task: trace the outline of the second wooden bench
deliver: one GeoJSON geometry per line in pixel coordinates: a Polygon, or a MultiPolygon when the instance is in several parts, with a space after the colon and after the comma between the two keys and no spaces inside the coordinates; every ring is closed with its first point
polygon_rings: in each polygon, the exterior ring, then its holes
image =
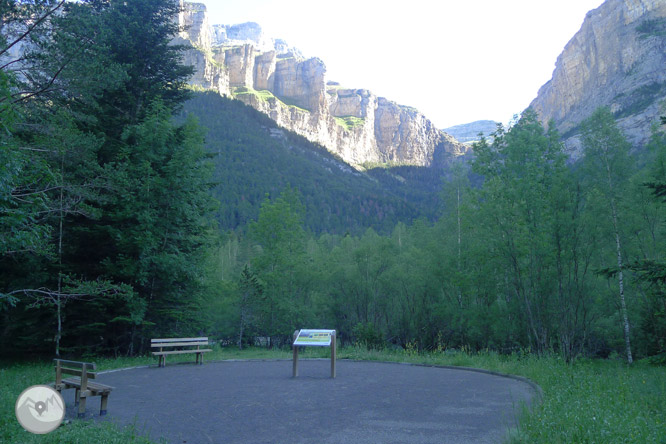
{"type": "Polygon", "coordinates": [[[203,364],[203,353],[213,351],[209,348],[201,348],[209,346],[207,337],[199,337],[197,338],[160,338],[151,340],[151,348],[159,350],[151,352],[154,356],[158,356],[159,360],[158,367],[165,367],[166,355],[185,354],[196,354],[196,364],[203,364]]]}

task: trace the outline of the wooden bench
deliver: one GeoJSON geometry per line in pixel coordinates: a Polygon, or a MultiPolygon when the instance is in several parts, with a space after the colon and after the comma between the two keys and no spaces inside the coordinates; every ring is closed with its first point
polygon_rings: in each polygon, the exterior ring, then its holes
{"type": "Polygon", "coordinates": [[[92,396],[101,396],[100,416],[106,415],[107,411],[108,396],[113,389],[113,387],[90,381],[90,379],[95,379],[97,374],[91,371],[96,369],[96,365],[92,363],[54,359],[56,376],[54,387],[60,393],[63,389],[76,388],[75,399],[75,404],[79,405],[78,414],[79,418],[84,417],[87,397],[92,396]],[[74,377],[63,379],[63,374],[74,375],[74,377]]]}
{"type": "Polygon", "coordinates": [[[151,341],[151,348],[158,348],[158,351],[153,351],[152,354],[159,357],[158,367],[164,367],[165,365],[166,355],[185,354],[196,354],[196,364],[203,364],[203,353],[213,351],[209,348],[201,348],[209,345],[207,337],[200,337],[196,338],[175,338],[153,339],[151,341]]]}

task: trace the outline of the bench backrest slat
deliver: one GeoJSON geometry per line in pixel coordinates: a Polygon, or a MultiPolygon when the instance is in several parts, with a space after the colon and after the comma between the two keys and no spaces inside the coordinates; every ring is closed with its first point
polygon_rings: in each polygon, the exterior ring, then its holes
{"type": "Polygon", "coordinates": [[[186,347],[191,347],[196,346],[197,350],[203,345],[208,345],[208,337],[199,337],[197,338],[159,338],[151,340],[151,348],[158,348],[160,352],[165,348],[186,347]]]}
{"type": "Polygon", "coordinates": [[[86,369],[95,370],[96,368],[96,364],[94,363],[81,362],[77,361],[73,361],[58,359],[54,359],[54,363],[55,362],[61,366],[71,368],[79,368],[81,369],[85,367],[86,369]]]}
{"type": "Polygon", "coordinates": [[[208,337],[198,337],[196,338],[175,338],[151,339],[151,344],[160,343],[186,342],[206,342],[208,341],[208,337]]]}
{"type": "Polygon", "coordinates": [[[62,373],[81,377],[81,390],[85,390],[87,387],[87,379],[96,379],[96,373],[88,371],[88,369],[95,370],[97,366],[93,363],[64,360],[54,358],[56,374],[56,384],[62,384],[62,373]]]}
{"type": "Polygon", "coordinates": [[[167,343],[163,344],[159,343],[151,344],[152,349],[153,348],[171,347],[188,346],[195,346],[208,345],[208,341],[204,342],[203,341],[201,342],[185,342],[167,343]]]}
{"type": "MultiPolygon", "coordinates": [[[[84,371],[76,369],[72,369],[65,367],[61,367],[61,373],[62,373],[75,376],[82,376],[83,372],[84,371]]],[[[89,379],[95,379],[97,374],[97,373],[93,372],[89,372],[85,372],[89,379]]]]}

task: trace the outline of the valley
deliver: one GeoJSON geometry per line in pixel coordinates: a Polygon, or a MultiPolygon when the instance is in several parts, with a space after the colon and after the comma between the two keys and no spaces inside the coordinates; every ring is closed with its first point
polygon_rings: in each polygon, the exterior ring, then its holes
{"type": "MultiPolygon", "coordinates": [[[[664,369],[666,361],[666,118],[665,89],[666,5],[663,0],[608,0],[589,13],[556,62],[552,78],[508,125],[485,119],[442,130],[417,109],[328,78],[324,60],[306,57],[286,41],[266,36],[258,23],[212,24],[205,5],[178,0],[88,1],[0,1],[0,375],[0,440],[34,442],[13,418],[13,404],[25,384],[42,384],[54,358],[98,360],[110,369],[150,363],[153,338],[208,337],[216,359],[281,358],[291,350],[294,328],[334,328],[344,358],[477,367],[527,377],[542,385],[543,399],[506,433],[506,442],[661,442],[666,424],[664,369]]],[[[45,442],[150,442],[141,432],[95,421],[74,420],[47,437],[45,442]]]]}

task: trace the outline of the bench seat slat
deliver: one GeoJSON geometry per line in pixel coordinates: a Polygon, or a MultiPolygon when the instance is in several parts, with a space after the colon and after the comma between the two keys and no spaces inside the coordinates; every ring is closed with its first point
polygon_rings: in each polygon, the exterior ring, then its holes
{"type": "Polygon", "coordinates": [[[156,356],[162,355],[181,354],[196,353],[200,353],[209,352],[213,350],[211,349],[201,349],[199,350],[178,350],[170,351],[152,352],[152,354],[156,356]]]}
{"type": "Polygon", "coordinates": [[[152,349],[153,348],[165,348],[169,347],[186,346],[195,346],[208,345],[208,344],[207,340],[206,342],[180,342],[164,344],[151,344],[152,349]]]}
{"type": "MultiPolygon", "coordinates": [[[[114,387],[99,383],[93,382],[88,382],[86,387],[89,391],[97,393],[109,392],[114,389],[114,387]]],[[[62,383],[69,386],[81,389],[81,382],[79,378],[66,378],[68,379],[63,379],[62,383]]]]}

